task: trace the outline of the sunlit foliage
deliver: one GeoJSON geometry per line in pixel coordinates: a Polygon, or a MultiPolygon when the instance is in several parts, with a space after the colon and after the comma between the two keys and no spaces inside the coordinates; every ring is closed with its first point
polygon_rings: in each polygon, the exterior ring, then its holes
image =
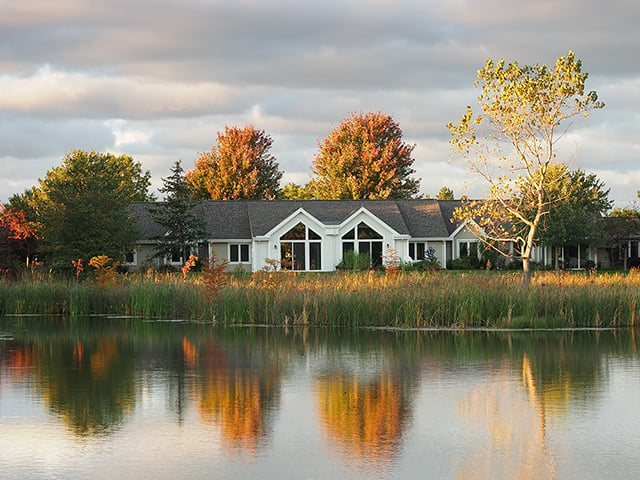
{"type": "Polygon", "coordinates": [[[319,151],[314,160],[312,167],[313,178],[308,186],[314,197],[320,199],[369,199],[410,198],[418,192],[419,180],[411,177],[414,172],[412,168],[414,161],[411,155],[415,145],[409,145],[402,141],[402,132],[398,124],[388,114],[371,112],[364,114],[353,114],[342,121],[319,146],[319,151]]]}
{"type": "Polygon", "coordinates": [[[458,124],[448,123],[451,136],[452,155],[461,154],[466,160],[471,171],[487,184],[486,201],[468,202],[454,214],[461,220],[475,220],[470,225],[481,239],[490,244],[507,240],[517,244],[525,273],[524,282],[528,284],[530,277],[529,261],[542,219],[549,212],[550,200],[547,190],[547,175],[550,167],[556,160],[556,143],[563,132],[561,125],[567,120],[579,115],[586,116],[591,109],[604,107],[593,90],[585,94],[585,83],[588,75],[582,71],[582,64],[571,51],[566,56],[558,58],[553,68],[542,65],[520,66],[516,61],[507,65],[503,59],[497,62],[489,59],[477,75],[476,87],[482,89],[478,99],[481,113],[475,114],[470,105],[458,124]]]}
{"type": "Polygon", "coordinates": [[[217,132],[217,144],[208,152],[201,153],[192,171],[187,172],[187,179],[197,198],[219,200],[258,199],[274,199],[277,195],[282,175],[274,156],[269,153],[273,142],[268,134],[250,125],[243,128],[225,126],[224,132],[217,132]]]}

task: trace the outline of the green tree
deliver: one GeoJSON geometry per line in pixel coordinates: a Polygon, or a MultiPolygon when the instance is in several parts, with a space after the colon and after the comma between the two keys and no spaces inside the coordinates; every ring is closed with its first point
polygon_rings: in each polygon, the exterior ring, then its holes
{"type": "Polygon", "coordinates": [[[256,130],[252,124],[243,128],[225,126],[224,133],[217,132],[217,145],[212,147],[211,151],[200,154],[194,169],[186,174],[187,180],[198,199],[226,200],[249,199],[274,199],[277,195],[282,174],[275,159],[269,152],[272,145],[272,138],[262,130],[256,130]]]}
{"type": "Polygon", "coordinates": [[[623,267],[625,271],[628,269],[628,252],[629,242],[640,234],[640,213],[634,208],[617,208],[611,211],[606,221],[606,225],[607,245],[612,249],[610,253],[612,261],[621,253],[623,258],[623,267]]]}
{"type": "Polygon", "coordinates": [[[312,198],[312,195],[307,185],[303,186],[298,185],[292,182],[290,182],[281,189],[278,196],[280,198],[288,200],[308,200],[312,198]]]}
{"type": "Polygon", "coordinates": [[[153,220],[166,229],[165,233],[155,238],[157,242],[157,256],[168,257],[179,255],[183,263],[187,261],[191,251],[205,235],[205,229],[203,220],[192,212],[197,203],[192,198],[192,193],[186,180],[184,171],[178,159],[171,169],[171,175],[163,179],[163,187],[158,190],[166,195],[163,201],[150,207],[150,212],[153,220]]]}
{"type": "Polygon", "coordinates": [[[470,106],[457,125],[450,122],[447,126],[452,136],[452,155],[460,154],[465,158],[472,173],[477,175],[488,184],[488,196],[487,200],[466,202],[454,213],[457,219],[475,221],[467,223],[485,243],[495,247],[506,241],[515,243],[523,264],[524,285],[528,285],[531,277],[529,261],[535,244],[542,219],[549,211],[549,199],[547,193],[547,172],[556,159],[555,145],[563,131],[559,129],[565,121],[579,115],[587,116],[591,108],[602,108],[604,104],[598,101],[596,92],[585,93],[585,84],[588,74],[582,72],[582,62],[576,59],[572,51],[565,56],[558,58],[553,69],[543,65],[521,66],[516,62],[505,65],[504,59],[496,62],[490,59],[478,73],[475,86],[482,89],[478,100],[482,113],[476,115],[470,106]]]}
{"type": "Polygon", "coordinates": [[[443,186],[438,193],[436,197],[436,199],[441,200],[454,200],[454,194],[453,190],[445,186],[443,186]]]}
{"type": "Polygon", "coordinates": [[[382,113],[367,113],[365,114],[354,114],[342,121],[319,146],[319,151],[314,160],[312,167],[313,178],[308,186],[314,197],[320,199],[367,199],[410,198],[418,193],[419,180],[411,177],[414,160],[411,156],[414,146],[402,142],[402,132],[398,124],[389,115],[382,113]]]}
{"type": "Polygon", "coordinates": [[[604,234],[602,217],[611,208],[612,203],[608,198],[609,191],[595,174],[587,174],[581,170],[570,171],[565,164],[554,165],[550,166],[547,172],[547,181],[546,192],[548,199],[548,213],[543,216],[540,228],[539,244],[554,247],[561,247],[569,245],[594,245],[603,239],[604,234]]]}
{"type": "Polygon", "coordinates": [[[130,217],[128,207],[131,201],[149,201],[150,172],[143,172],[140,164],[127,155],[116,156],[109,153],[88,152],[80,150],[74,150],[64,156],[62,165],[48,171],[44,179],[39,179],[39,186],[34,188],[21,199],[30,206],[31,213],[26,216],[37,225],[37,233],[53,263],[65,267],[71,267],[71,261],[80,258],[87,259],[99,255],[105,255],[119,260],[135,242],[137,235],[134,223],[130,217]]]}

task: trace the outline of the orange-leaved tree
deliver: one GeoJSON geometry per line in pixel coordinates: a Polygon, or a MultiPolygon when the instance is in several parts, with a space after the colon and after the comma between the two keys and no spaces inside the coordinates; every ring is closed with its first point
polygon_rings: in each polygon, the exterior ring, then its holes
{"type": "Polygon", "coordinates": [[[314,160],[312,167],[313,177],[308,188],[316,199],[367,199],[410,198],[418,192],[419,180],[410,176],[415,172],[412,168],[414,161],[411,155],[415,145],[410,145],[402,141],[402,132],[398,124],[387,114],[370,112],[365,114],[354,114],[342,120],[339,126],[331,132],[329,136],[319,144],[319,151],[314,160]]]}
{"type": "Polygon", "coordinates": [[[195,164],[195,169],[186,173],[187,180],[196,197],[200,199],[227,200],[248,199],[273,199],[277,196],[282,176],[274,156],[269,153],[272,143],[271,137],[262,130],[256,129],[252,124],[243,128],[225,126],[224,132],[217,132],[217,144],[208,152],[201,153],[195,164]]]}

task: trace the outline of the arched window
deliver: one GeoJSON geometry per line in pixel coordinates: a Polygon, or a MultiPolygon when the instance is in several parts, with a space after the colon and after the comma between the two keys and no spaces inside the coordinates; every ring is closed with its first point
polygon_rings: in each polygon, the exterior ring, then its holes
{"type": "Polygon", "coordinates": [[[374,266],[378,266],[382,264],[382,253],[383,237],[377,232],[362,221],[357,226],[350,230],[342,236],[342,249],[343,257],[346,252],[352,251],[358,254],[366,254],[370,256],[374,266]]]}
{"type": "Polygon", "coordinates": [[[321,270],[321,238],[318,234],[301,222],[300,221],[297,225],[280,237],[281,263],[281,268],[285,270],[321,270]]]}

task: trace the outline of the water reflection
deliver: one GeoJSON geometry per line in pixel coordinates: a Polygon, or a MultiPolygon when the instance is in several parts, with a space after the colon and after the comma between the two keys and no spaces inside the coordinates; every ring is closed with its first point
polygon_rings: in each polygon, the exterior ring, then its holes
{"type": "MultiPolygon", "coordinates": [[[[147,425],[150,405],[156,405],[157,431],[172,431],[166,447],[176,454],[170,459],[149,459],[149,465],[181,459],[193,466],[194,445],[202,445],[203,452],[195,464],[202,465],[201,475],[215,466],[224,475],[253,476],[235,463],[246,457],[264,468],[264,478],[278,478],[283,464],[292,465],[297,478],[335,476],[347,478],[375,477],[410,478],[436,464],[446,478],[556,478],[566,467],[567,451],[578,447],[560,442],[575,417],[584,422],[606,407],[619,362],[630,362],[635,369],[631,378],[640,385],[635,331],[479,332],[340,330],[220,327],[208,324],[155,323],[136,320],[93,318],[79,320],[8,318],[1,323],[0,358],[0,426],[0,446],[10,443],[34,418],[23,417],[15,398],[43,411],[44,422],[58,422],[75,439],[95,438],[126,450],[127,442],[139,442],[147,425]],[[149,403],[150,396],[162,401],[149,403]]],[[[629,452],[640,451],[638,435],[630,440],[629,452]]]]}
{"type": "MultiPolygon", "coordinates": [[[[211,339],[204,343],[197,363],[193,362],[193,368],[197,367],[199,378],[194,384],[200,414],[204,422],[218,424],[221,430],[223,439],[231,449],[240,449],[253,454],[257,453],[259,444],[266,445],[266,439],[270,430],[273,414],[279,404],[280,392],[280,365],[265,354],[256,356],[240,348],[223,348],[211,339]]],[[[185,350],[185,356],[190,359],[198,350],[190,343],[185,350]]]]}

